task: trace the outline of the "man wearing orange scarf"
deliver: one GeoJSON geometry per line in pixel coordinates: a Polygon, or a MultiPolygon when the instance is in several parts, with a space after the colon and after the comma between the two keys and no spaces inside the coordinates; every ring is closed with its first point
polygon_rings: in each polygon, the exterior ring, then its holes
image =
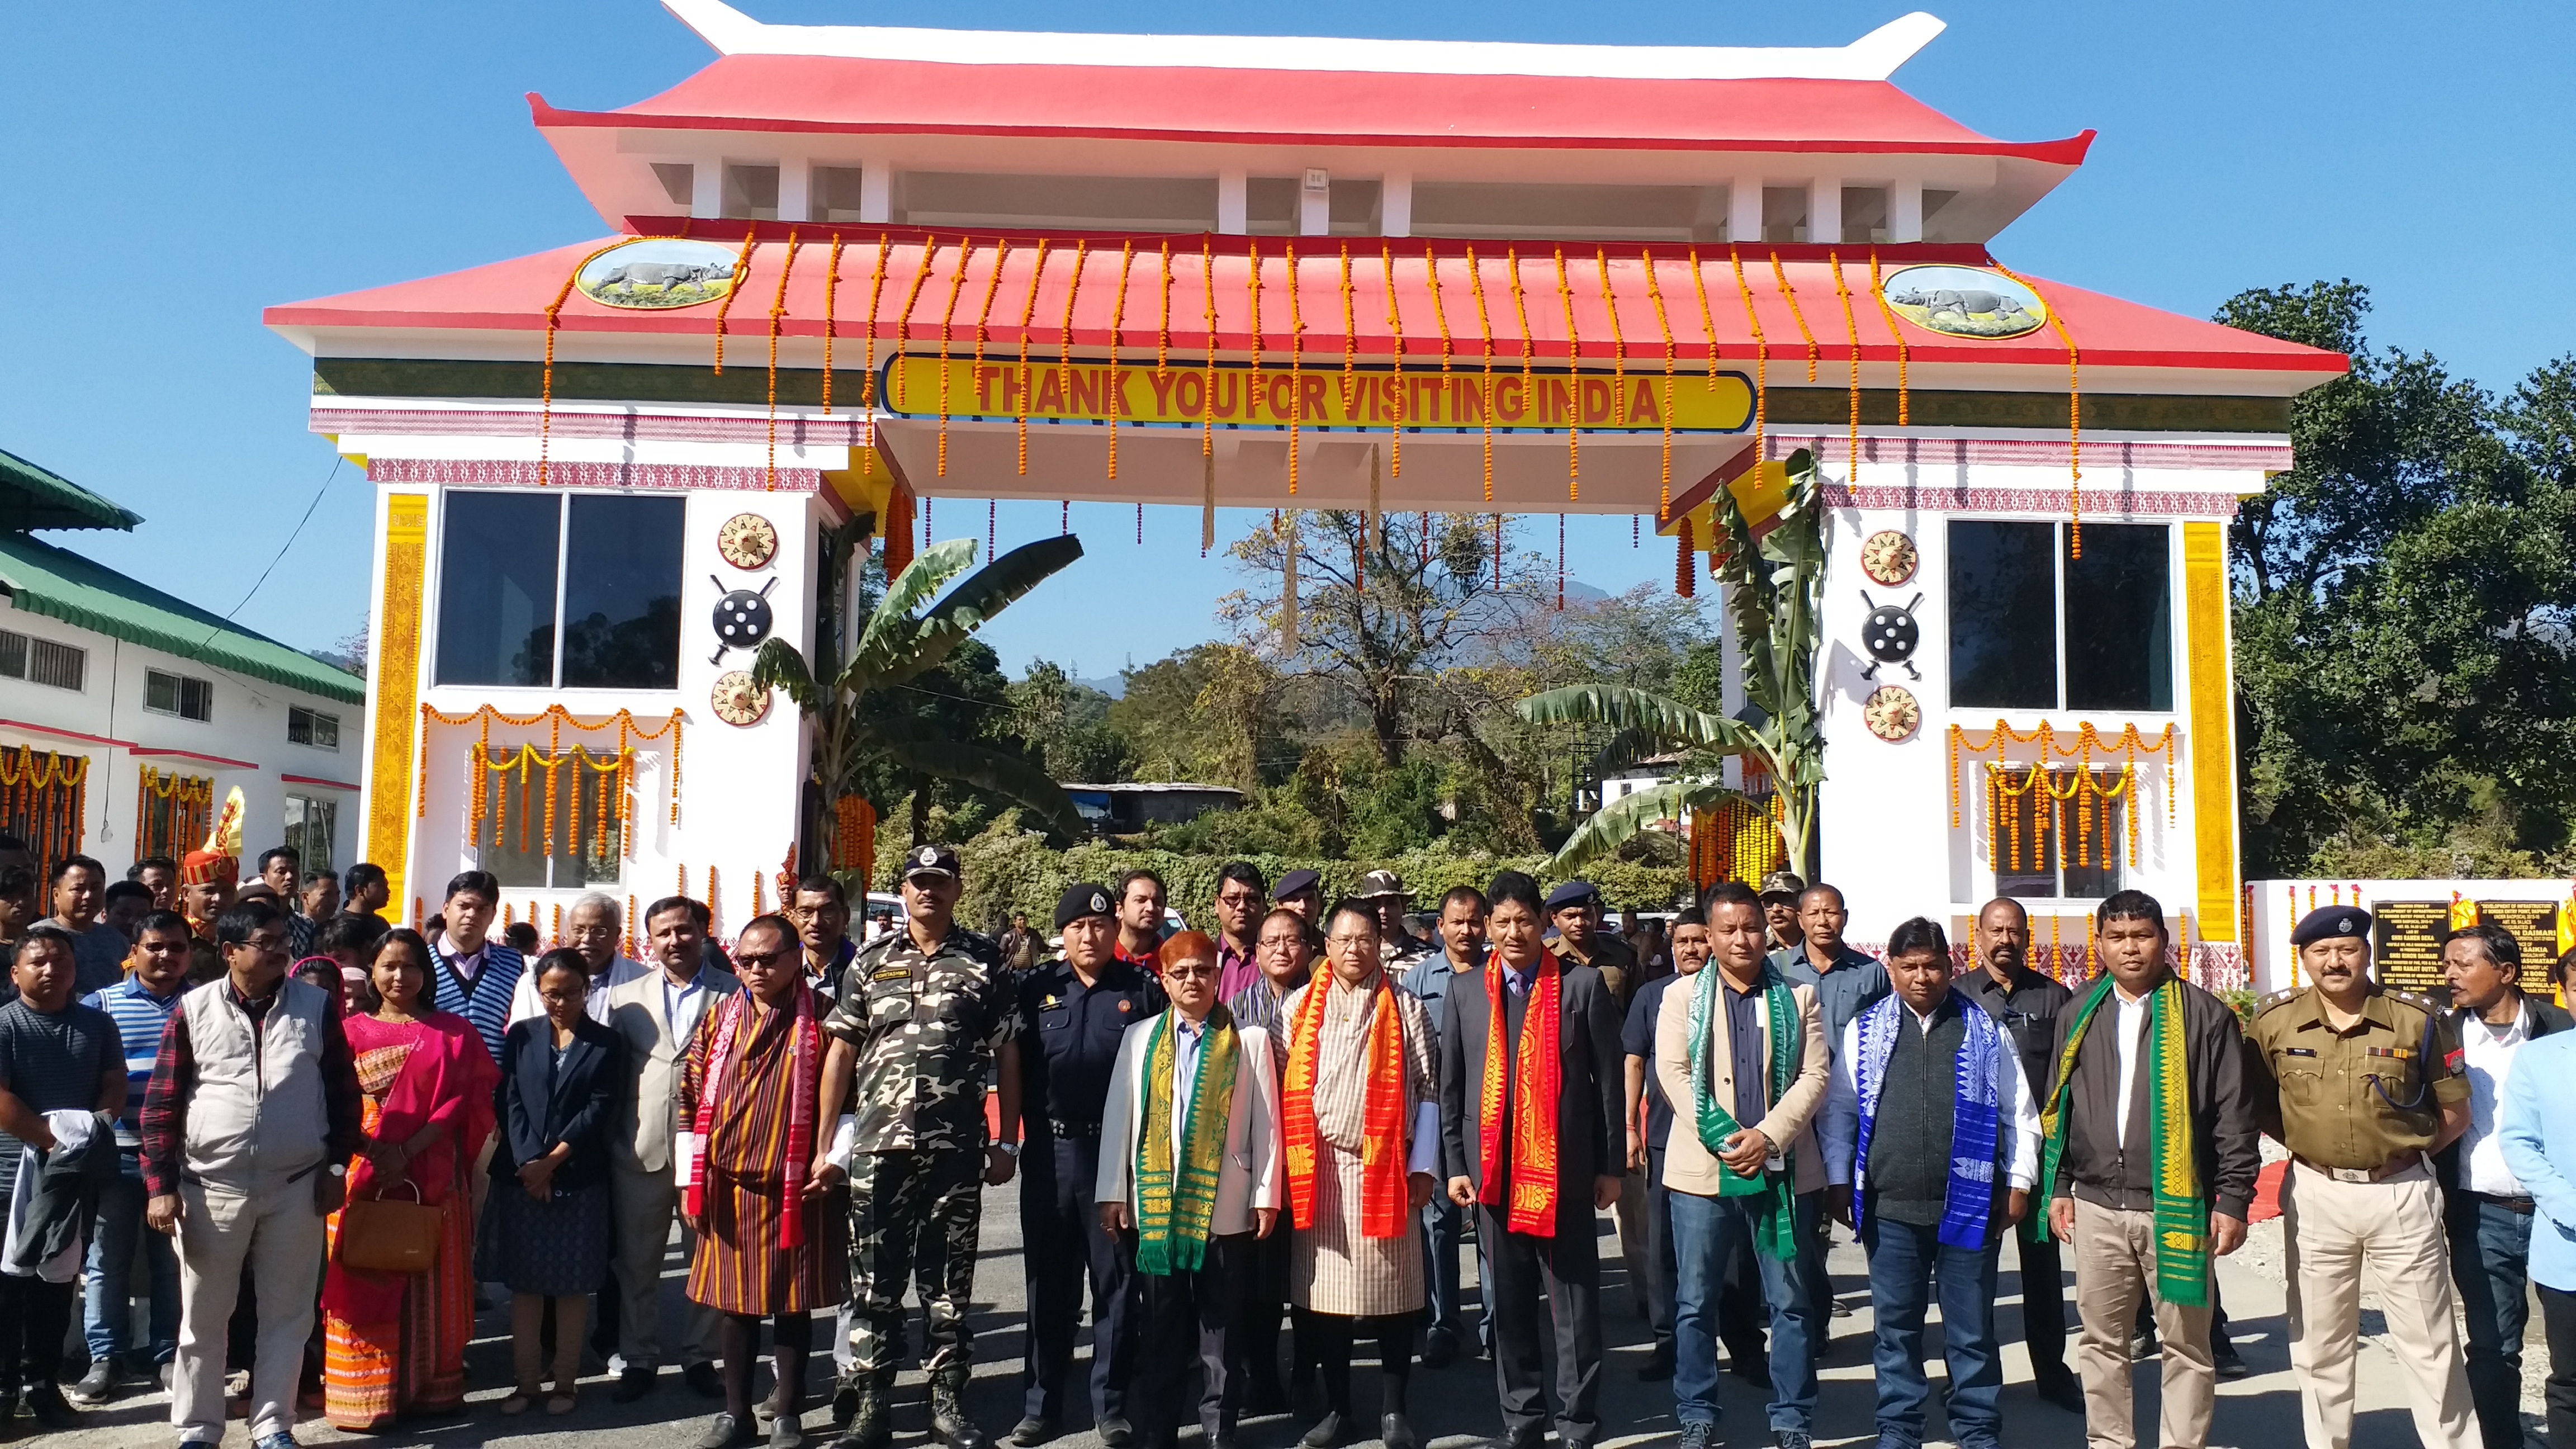
{"type": "Polygon", "coordinates": [[[1492,1284],[1496,1360],[1508,1449],[1537,1449],[1549,1422],[1537,1325],[1542,1288],[1554,1324],[1559,1436],[1563,1449],[1589,1449],[1601,1434],[1597,1408],[1601,1362],[1595,1212],[1616,1202],[1622,1182],[1625,1145],[1623,1059],[1612,995],[1599,969],[1560,960],[1542,944],[1546,918],[1535,880],[1507,870],[1488,889],[1490,951],[1476,987],[1449,991],[1441,1027],[1441,1121],[1450,1199],[1477,1212],[1478,1234],[1492,1284]]]}
{"type": "Polygon", "coordinates": [[[1290,1214],[1297,1231],[1289,1281],[1302,1353],[1313,1344],[1329,1411],[1301,1440],[1306,1449],[1331,1449],[1354,1438],[1349,1367],[1354,1337],[1374,1337],[1380,1346],[1382,1407],[1378,1436],[1388,1449],[1422,1449],[1404,1411],[1415,1329],[1424,1305],[1423,1259],[1415,1234],[1417,1213],[1430,1199],[1439,1152],[1433,1035],[1421,1001],[1385,977],[1375,913],[1364,903],[1344,900],[1325,916],[1329,967],[1281,1004],[1288,1049],[1280,1109],[1290,1214]]]}

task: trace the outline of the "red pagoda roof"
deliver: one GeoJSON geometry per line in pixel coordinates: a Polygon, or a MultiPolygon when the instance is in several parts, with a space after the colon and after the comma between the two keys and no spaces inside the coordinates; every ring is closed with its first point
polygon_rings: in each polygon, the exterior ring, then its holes
{"type": "Polygon", "coordinates": [[[1804,384],[1812,355],[1827,386],[1852,358],[1890,366],[2067,369],[2071,341],[2084,368],[2215,371],[2245,378],[2227,391],[2294,393],[2347,369],[2343,356],[2029,277],[2062,324],[2008,339],[1964,339],[1922,329],[1880,305],[1872,275],[1919,263],[1993,266],[1982,245],[1703,247],[1308,238],[924,233],[921,229],[630,218],[640,232],[754,245],[733,301],[658,312],[607,307],[566,284],[577,265],[616,236],[430,278],[266,309],[264,321],[318,354],[366,355],[364,338],[319,335],[384,331],[545,333],[552,304],[559,336],[708,337],[722,324],[728,337],[766,339],[774,301],[782,339],[819,339],[826,327],[826,282],[836,241],[841,247],[829,318],[841,368],[860,364],[867,337],[969,353],[1016,356],[1023,336],[1039,356],[1072,346],[1092,353],[1113,345],[1112,316],[1125,300],[1113,343],[1129,357],[1205,355],[1213,301],[1217,349],[1285,358],[1293,312],[1309,359],[1340,359],[1348,345],[1365,357],[1481,366],[1490,335],[1498,368],[1534,359],[1661,370],[1669,347],[1683,373],[1707,365],[1712,346],[1726,368],[1744,370],[1756,362],[1755,318],[1773,386],[1804,384]],[[782,293],[791,231],[800,243],[782,293]]]}

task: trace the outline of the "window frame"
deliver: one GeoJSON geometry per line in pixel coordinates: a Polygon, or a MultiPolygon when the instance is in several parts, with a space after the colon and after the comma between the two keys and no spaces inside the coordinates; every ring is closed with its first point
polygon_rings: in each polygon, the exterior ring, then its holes
{"type": "Polygon", "coordinates": [[[436,556],[428,566],[427,637],[428,688],[519,691],[577,689],[668,695],[678,693],[686,664],[686,602],[688,561],[687,498],[673,499],[665,489],[543,489],[503,487],[444,489],[437,508],[436,556]],[[572,500],[577,497],[665,500],[679,503],[677,596],[682,604],[680,632],[672,657],[673,684],[667,689],[643,685],[563,685],[564,665],[572,500]],[[452,540],[448,512],[451,502],[460,495],[482,496],[515,495],[551,498],[556,504],[550,656],[546,684],[467,683],[445,680],[439,668],[447,622],[446,565],[452,540]]]}
{"type": "Polygon", "coordinates": [[[17,667],[13,672],[0,665],[0,677],[75,693],[86,693],[88,649],[82,646],[19,631],[0,629],[0,660],[5,660],[10,640],[16,641],[17,667]],[[69,658],[77,682],[66,684],[56,679],[39,677],[39,651],[51,650],[69,658]]]}
{"type": "Polygon", "coordinates": [[[2181,646],[2182,615],[2180,582],[2176,575],[2179,553],[2173,521],[2126,522],[2100,526],[2157,528],[2165,531],[2165,668],[2168,702],[2162,709],[2068,703],[2071,645],[2068,635],[2068,523],[2063,519],[2038,520],[2006,517],[1955,517],[1944,521],[1942,627],[1945,706],[1953,713],[2004,710],[2059,712],[2078,709],[2094,710],[2120,718],[2180,718],[2183,708],[2185,658],[2181,646]],[[2044,523],[2051,531],[2051,586],[2050,643],[2054,666],[2053,702],[2045,705],[2005,705],[1962,703],[1957,697],[1958,671],[1951,645],[1956,626],[1957,593],[1949,570],[1955,567],[1954,526],[1963,523],[2044,523]]]}
{"type": "Polygon", "coordinates": [[[288,710],[287,733],[288,743],[310,748],[338,752],[340,748],[339,740],[340,718],[336,713],[301,705],[290,705],[288,710]],[[329,743],[323,743],[317,739],[315,725],[324,721],[328,721],[329,743]],[[296,738],[296,720],[299,715],[305,717],[307,723],[304,739],[296,738]]]}
{"type": "Polygon", "coordinates": [[[202,723],[211,723],[213,686],[212,680],[146,665],[142,709],[150,713],[202,723]],[[155,679],[169,679],[174,687],[175,699],[173,706],[165,708],[152,703],[152,691],[155,679]],[[205,706],[204,713],[190,713],[187,708],[191,685],[201,692],[205,706]]]}

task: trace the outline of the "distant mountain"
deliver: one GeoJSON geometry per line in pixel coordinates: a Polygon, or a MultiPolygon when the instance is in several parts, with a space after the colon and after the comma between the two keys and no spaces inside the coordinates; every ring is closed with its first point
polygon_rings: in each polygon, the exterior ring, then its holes
{"type": "Polygon", "coordinates": [[[1123,698],[1124,688],[1123,676],[1114,675],[1103,678],[1072,678],[1072,683],[1096,690],[1115,700],[1123,698]]]}

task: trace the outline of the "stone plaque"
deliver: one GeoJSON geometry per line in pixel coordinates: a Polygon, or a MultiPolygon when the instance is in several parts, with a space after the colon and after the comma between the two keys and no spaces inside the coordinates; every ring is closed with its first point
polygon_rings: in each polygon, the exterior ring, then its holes
{"type": "Polygon", "coordinates": [[[2521,988],[2527,993],[2546,999],[2554,998],[2555,987],[2549,976],[2557,955],[2556,942],[2559,904],[2545,901],[2509,900],[2476,902],[2482,921],[2507,929],[2516,939],[2522,950],[2521,988]]]}
{"type": "Polygon", "coordinates": [[[2386,986],[2418,993],[2446,984],[2442,968],[2442,941],[2448,931],[2449,901],[2405,901],[2383,900],[2372,903],[2378,979],[2386,986]]]}

